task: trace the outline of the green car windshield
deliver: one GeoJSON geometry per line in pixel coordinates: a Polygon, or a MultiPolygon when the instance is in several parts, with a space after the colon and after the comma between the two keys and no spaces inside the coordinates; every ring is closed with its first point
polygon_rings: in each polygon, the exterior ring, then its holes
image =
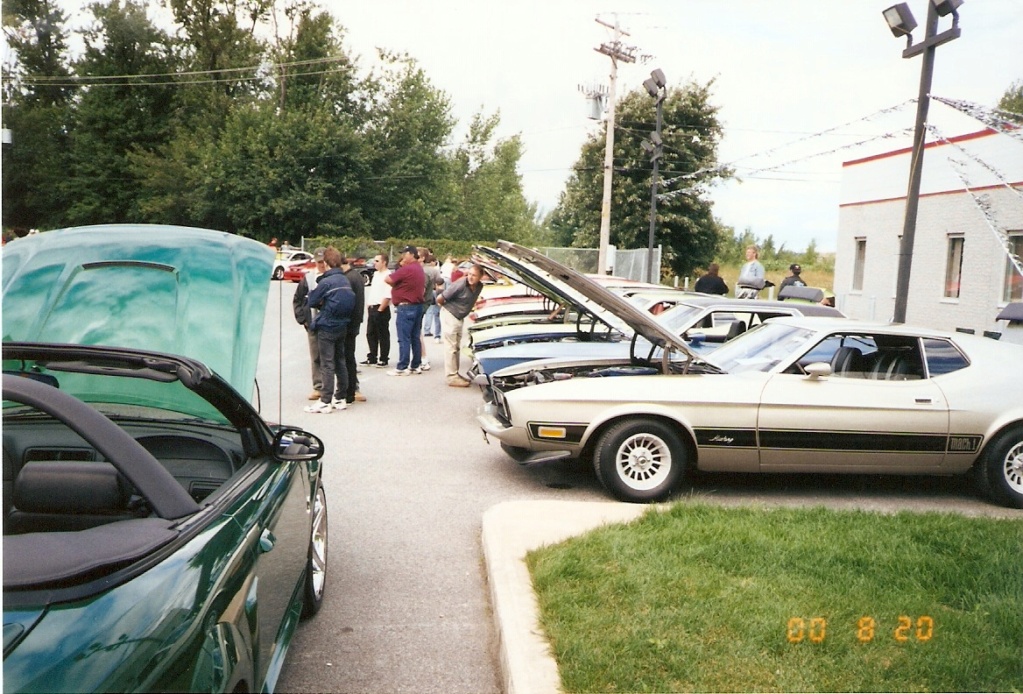
{"type": "MultiPolygon", "coordinates": [[[[55,386],[90,404],[112,419],[179,420],[201,420],[217,425],[228,425],[227,418],[203,398],[176,380],[164,382],[116,375],[68,372],[61,368],[49,369],[44,366],[18,360],[3,360],[4,373],[24,374],[55,386]]],[[[35,411],[19,403],[3,401],[4,418],[17,417],[20,411],[34,416],[35,411]]]]}

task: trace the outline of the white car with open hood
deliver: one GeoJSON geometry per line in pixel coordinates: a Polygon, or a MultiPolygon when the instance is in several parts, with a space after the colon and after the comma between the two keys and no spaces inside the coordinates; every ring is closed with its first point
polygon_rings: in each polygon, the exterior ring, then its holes
{"type": "MultiPolygon", "coordinates": [[[[701,358],[693,354],[682,339],[661,327],[656,320],[610,294],[602,300],[646,339],[660,347],[661,360],[574,360],[554,359],[531,362],[493,374],[493,401],[478,418],[486,437],[498,440],[509,455],[524,464],[565,457],[590,459],[598,479],[615,498],[636,503],[663,500],[677,490],[687,470],[734,472],[859,473],[950,475],[969,473],[995,501],[1023,509],[1023,347],[982,337],[900,325],[870,324],[842,318],[788,317],[771,319],[701,358]]],[[[541,271],[555,272],[581,293],[596,299],[604,289],[530,250],[502,242],[500,249],[541,271]]]]}

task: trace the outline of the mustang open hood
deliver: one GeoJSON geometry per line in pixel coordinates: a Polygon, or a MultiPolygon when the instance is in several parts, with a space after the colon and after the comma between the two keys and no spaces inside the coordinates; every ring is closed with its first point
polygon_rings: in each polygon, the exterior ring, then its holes
{"type": "MultiPolygon", "coordinates": [[[[571,303],[587,307],[587,312],[598,316],[601,321],[628,335],[634,332],[657,346],[686,354],[691,359],[696,357],[682,338],[675,335],[657,322],[652,316],[584,275],[535,251],[507,241],[498,241],[497,248],[477,247],[478,251],[490,257],[501,266],[510,265],[520,277],[531,276],[538,284],[557,287],[557,294],[573,298],[571,303]]],[[[544,292],[537,285],[529,284],[539,291],[544,292]]]]}
{"type": "Polygon", "coordinates": [[[4,248],[2,286],[3,342],[97,345],[179,355],[202,362],[248,398],[253,389],[274,253],[268,246],[239,236],[210,230],[160,225],[107,225],[64,229],[32,235],[11,242],[4,248]]]}

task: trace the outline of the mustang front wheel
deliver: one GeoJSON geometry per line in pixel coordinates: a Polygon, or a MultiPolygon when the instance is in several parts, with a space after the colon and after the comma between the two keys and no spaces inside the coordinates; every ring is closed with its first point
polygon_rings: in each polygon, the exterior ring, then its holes
{"type": "Polygon", "coordinates": [[[999,436],[993,441],[986,454],[985,464],[987,479],[986,488],[996,501],[1015,508],[1023,508],[1023,427],[1015,426],[999,436]]]}
{"type": "Polygon", "coordinates": [[[313,501],[311,535],[309,544],[302,617],[307,618],[316,614],[321,607],[325,588],[327,565],[327,545],[328,533],[327,510],[325,493],[321,483],[317,488],[313,501]]]}
{"type": "Polygon", "coordinates": [[[687,461],[686,448],[670,425],[655,420],[636,419],[620,422],[607,430],[597,442],[593,460],[594,470],[601,484],[619,500],[643,503],[662,500],[675,489],[683,477],[687,461]]]}

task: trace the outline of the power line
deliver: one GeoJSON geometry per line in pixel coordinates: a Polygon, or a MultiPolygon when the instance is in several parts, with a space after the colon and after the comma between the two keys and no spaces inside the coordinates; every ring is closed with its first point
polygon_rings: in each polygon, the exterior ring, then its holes
{"type": "MultiPolygon", "coordinates": [[[[246,81],[251,81],[267,78],[259,75],[243,76],[245,72],[264,71],[268,76],[273,72],[278,72],[282,69],[348,61],[347,56],[333,56],[326,58],[279,63],[265,63],[257,66],[163,73],[130,74],[107,76],[21,76],[18,81],[29,86],[60,86],[64,87],[87,86],[168,86],[246,81]],[[204,80],[198,79],[181,80],[183,78],[236,74],[240,76],[229,76],[204,80]],[[142,79],[151,80],[164,77],[167,81],[137,81],[142,79]]],[[[294,76],[298,77],[337,73],[345,69],[339,68],[300,73],[294,76]]]]}

